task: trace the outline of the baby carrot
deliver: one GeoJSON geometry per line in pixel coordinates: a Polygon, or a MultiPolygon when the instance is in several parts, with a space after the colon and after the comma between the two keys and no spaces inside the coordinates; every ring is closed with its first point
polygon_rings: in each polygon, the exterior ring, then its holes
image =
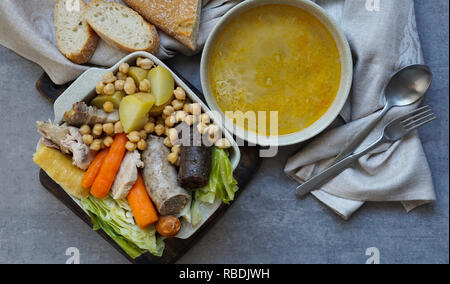
{"type": "Polygon", "coordinates": [[[147,192],[142,178],[140,172],[136,182],[133,186],[128,194],[127,198],[137,225],[142,229],[155,222],[159,219],[157,213],[147,192]]]}
{"type": "Polygon", "coordinates": [[[116,135],[108,153],[106,156],[98,174],[91,188],[90,193],[95,197],[100,198],[104,198],[109,192],[117,174],[126,151],[125,145],[128,140],[125,133],[121,133],[116,135]]]}
{"type": "Polygon", "coordinates": [[[109,151],[109,148],[107,148],[97,154],[94,159],[89,166],[87,170],[84,174],[81,183],[82,187],[86,189],[92,186],[96,177],[99,172],[105,158],[109,151]]]}

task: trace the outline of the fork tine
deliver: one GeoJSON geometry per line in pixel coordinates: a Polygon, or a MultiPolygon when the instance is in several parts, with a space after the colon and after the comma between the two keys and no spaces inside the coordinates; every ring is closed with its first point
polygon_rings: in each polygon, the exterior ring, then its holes
{"type": "Polygon", "coordinates": [[[417,118],[429,113],[433,111],[432,110],[431,108],[425,108],[427,109],[420,111],[422,112],[415,112],[412,114],[405,115],[408,116],[402,120],[402,123],[408,123],[417,119],[417,118]]]}
{"type": "Polygon", "coordinates": [[[410,132],[430,122],[436,119],[436,118],[434,115],[433,117],[418,124],[416,124],[406,129],[409,133],[410,132]]]}
{"type": "Polygon", "coordinates": [[[403,118],[402,123],[406,123],[412,120],[416,119],[416,118],[421,116],[432,111],[432,109],[427,106],[427,107],[422,108],[416,110],[420,110],[420,113],[419,111],[415,111],[407,114],[406,117],[403,118]]]}
{"type": "MultiPolygon", "coordinates": [[[[429,111],[421,114],[416,115],[414,119],[414,120],[407,122],[409,123],[402,122],[403,126],[407,128],[408,127],[411,125],[416,124],[416,123],[428,118],[435,115],[434,114],[434,113],[429,111]]],[[[409,118],[408,120],[410,120],[409,118]]]]}

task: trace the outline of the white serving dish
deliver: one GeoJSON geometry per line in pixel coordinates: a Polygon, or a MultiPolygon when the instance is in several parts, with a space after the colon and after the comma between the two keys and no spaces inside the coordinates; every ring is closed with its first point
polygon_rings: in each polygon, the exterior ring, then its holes
{"type": "MultiPolygon", "coordinates": [[[[145,52],[135,52],[125,57],[110,68],[106,69],[96,68],[91,68],[86,71],[76,79],[54,103],[54,115],[55,113],[54,123],[59,124],[63,123],[63,117],[65,112],[71,109],[73,104],[80,101],[88,101],[96,96],[95,89],[96,84],[101,81],[104,74],[110,72],[116,72],[120,64],[124,62],[134,65],[137,57],[141,57],[150,58],[156,65],[163,66],[171,72],[177,85],[182,87],[186,92],[186,94],[192,101],[200,104],[205,112],[209,111],[208,107],[197,96],[175,73],[156,57],[149,53],[145,52]]],[[[202,221],[194,227],[190,224],[183,220],[182,228],[176,237],[183,239],[189,238],[199,228],[204,224],[221,205],[221,201],[216,200],[214,204],[209,205],[205,204],[201,204],[202,221]]],[[[226,130],[222,129],[224,135],[232,144],[232,148],[230,148],[230,161],[234,171],[240,160],[240,150],[233,138],[226,130]]],[[[73,200],[81,207],[77,199],[72,197],[73,200]]],[[[217,123],[219,127],[223,126],[219,123],[217,123]]]]}
{"type": "Polygon", "coordinates": [[[204,93],[205,98],[211,110],[219,114],[224,122],[226,129],[233,133],[238,137],[251,143],[266,146],[279,146],[295,144],[309,139],[323,131],[338,115],[342,109],[346,101],[351,88],[353,72],[353,65],[350,47],[344,34],[334,20],[319,6],[313,2],[308,0],[247,0],[236,6],[224,15],[213,29],[208,38],[202,55],[200,72],[202,88],[204,93]],[[259,135],[234,124],[230,119],[226,117],[216,102],[210,86],[209,73],[210,60],[212,51],[217,40],[226,26],[234,19],[244,12],[253,8],[268,4],[284,4],[294,6],[302,9],[308,12],[314,16],[324,24],[333,36],[339,50],[341,62],[341,76],[340,87],[333,103],[325,114],[313,124],[305,129],[295,133],[273,137],[259,135]]]}

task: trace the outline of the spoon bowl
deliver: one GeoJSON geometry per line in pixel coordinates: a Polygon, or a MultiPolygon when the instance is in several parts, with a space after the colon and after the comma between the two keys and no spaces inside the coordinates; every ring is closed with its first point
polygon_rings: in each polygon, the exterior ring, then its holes
{"type": "Polygon", "coordinates": [[[432,81],[432,73],[428,67],[424,65],[411,65],[400,70],[392,77],[385,89],[385,96],[387,104],[391,107],[407,106],[416,102],[422,98],[428,89],[432,81]]]}

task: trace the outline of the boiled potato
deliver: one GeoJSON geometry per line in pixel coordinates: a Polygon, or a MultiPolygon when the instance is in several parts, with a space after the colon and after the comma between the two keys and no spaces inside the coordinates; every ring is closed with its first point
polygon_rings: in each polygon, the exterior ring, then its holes
{"type": "Polygon", "coordinates": [[[148,72],[142,68],[134,66],[130,67],[129,68],[128,75],[134,79],[136,86],[139,86],[139,83],[143,80],[147,78],[148,72]]]}
{"type": "Polygon", "coordinates": [[[104,103],[108,101],[113,103],[115,109],[118,109],[120,105],[120,103],[122,99],[125,95],[123,91],[116,91],[112,96],[102,95],[97,96],[91,101],[91,105],[96,107],[102,109],[104,103]]]}
{"type": "Polygon", "coordinates": [[[120,104],[119,112],[120,120],[122,124],[123,128],[126,133],[137,130],[141,130],[147,122],[148,118],[148,114],[155,102],[155,97],[148,93],[138,93],[136,94],[127,96],[123,98],[120,104]]]}
{"type": "Polygon", "coordinates": [[[171,104],[171,103],[174,98],[174,96],[172,96],[167,102],[162,105],[158,106],[154,105],[153,106],[150,111],[149,114],[151,116],[157,116],[161,115],[163,111],[166,106],[171,104]]]}
{"type": "Polygon", "coordinates": [[[149,71],[148,78],[151,84],[151,93],[155,96],[156,100],[155,106],[160,106],[164,104],[169,101],[173,94],[175,84],[172,75],[168,70],[161,66],[157,66],[149,71]]]}

